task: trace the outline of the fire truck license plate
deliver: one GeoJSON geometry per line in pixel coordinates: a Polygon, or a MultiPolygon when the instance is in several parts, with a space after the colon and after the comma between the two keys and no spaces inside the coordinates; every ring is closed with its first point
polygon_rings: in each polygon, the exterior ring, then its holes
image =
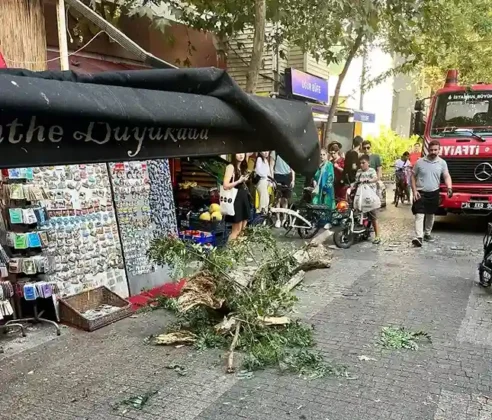
{"type": "Polygon", "coordinates": [[[478,202],[467,202],[461,204],[461,208],[463,209],[480,210],[492,210],[492,203],[478,202]]]}

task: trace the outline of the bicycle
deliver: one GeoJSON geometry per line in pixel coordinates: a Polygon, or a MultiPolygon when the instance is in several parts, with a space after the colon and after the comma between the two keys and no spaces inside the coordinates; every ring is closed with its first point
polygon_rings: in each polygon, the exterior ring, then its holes
{"type": "Polygon", "coordinates": [[[395,191],[393,203],[397,208],[400,201],[404,205],[405,200],[410,201],[409,191],[408,176],[408,171],[410,168],[406,167],[397,170],[395,178],[395,191]]]}
{"type": "Polygon", "coordinates": [[[288,235],[294,228],[302,239],[311,239],[323,228],[331,228],[334,217],[333,214],[337,212],[324,205],[319,205],[311,204],[313,187],[305,187],[303,190],[303,195],[300,200],[296,203],[291,204],[288,208],[274,207],[282,196],[285,189],[289,188],[288,186],[280,185],[272,179],[270,179],[274,188],[275,194],[274,193],[275,200],[266,213],[255,214],[250,224],[254,226],[264,226],[271,227],[275,226],[275,221],[279,217],[284,219],[282,226],[286,231],[285,235],[288,235]]]}

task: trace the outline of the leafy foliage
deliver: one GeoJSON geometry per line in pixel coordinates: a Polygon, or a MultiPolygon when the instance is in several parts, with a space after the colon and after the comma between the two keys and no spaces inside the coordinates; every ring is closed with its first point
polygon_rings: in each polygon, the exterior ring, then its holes
{"type": "MultiPolygon", "coordinates": [[[[323,0],[299,0],[288,15],[289,22],[283,22],[286,32],[285,37],[320,60],[329,63],[343,63],[331,104],[337,104],[339,95],[343,81],[354,58],[368,52],[374,44],[392,55],[396,54],[408,59],[402,69],[408,70],[420,60],[419,48],[422,32],[438,36],[431,23],[441,12],[434,5],[441,0],[414,1],[404,0],[359,0],[355,1],[323,0]]],[[[327,127],[328,134],[330,132],[335,111],[335,106],[331,106],[327,127]]],[[[382,81],[392,73],[388,72],[380,76],[376,82],[382,81]]]]}
{"type": "MultiPolygon", "coordinates": [[[[224,306],[216,311],[204,306],[198,306],[186,312],[176,312],[177,322],[170,328],[173,332],[183,330],[191,331],[196,337],[195,348],[202,350],[208,348],[221,348],[228,349],[233,340],[233,331],[235,326],[240,325],[240,332],[237,341],[237,348],[244,353],[243,368],[250,371],[272,367],[277,367],[283,371],[298,373],[303,376],[312,378],[328,375],[340,375],[345,373],[345,369],[325,362],[320,354],[311,350],[314,345],[313,328],[297,321],[279,325],[266,326],[263,320],[267,317],[281,317],[292,313],[297,299],[293,293],[286,290],[284,286],[291,276],[294,266],[292,250],[279,247],[268,228],[257,227],[248,229],[246,236],[227,247],[205,252],[193,245],[184,243],[172,236],[154,241],[149,251],[150,258],[158,264],[171,264],[176,272],[182,272],[182,268],[196,262],[210,275],[217,286],[216,297],[225,301],[224,306]],[[258,265],[252,276],[252,283],[247,287],[240,287],[231,277],[233,270],[252,258],[258,265]],[[215,327],[225,318],[235,322],[224,331],[215,327]]],[[[176,308],[175,304],[164,302],[165,307],[176,308]]]]}
{"type": "Polygon", "coordinates": [[[407,138],[402,137],[392,130],[386,127],[382,127],[379,136],[375,137],[371,136],[367,136],[367,140],[371,141],[372,148],[372,152],[381,156],[384,170],[389,170],[394,168],[394,164],[397,159],[400,158],[404,151],[408,151],[418,140],[418,136],[414,136],[407,138]]]}
{"type": "Polygon", "coordinates": [[[422,24],[418,27],[419,35],[414,38],[414,42],[411,46],[418,61],[418,68],[433,91],[443,86],[446,71],[450,69],[458,69],[460,73],[460,81],[471,84],[480,81],[492,82],[492,14],[489,0],[471,0],[465,3],[458,0],[432,0],[428,6],[428,11],[422,24]]]}
{"type": "Polygon", "coordinates": [[[431,338],[429,334],[423,331],[419,331],[415,332],[407,330],[403,327],[384,327],[381,332],[380,343],[383,347],[391,349],[403,349],[418,350],[418,340],[425,339],[431,342],[431,338]]]}

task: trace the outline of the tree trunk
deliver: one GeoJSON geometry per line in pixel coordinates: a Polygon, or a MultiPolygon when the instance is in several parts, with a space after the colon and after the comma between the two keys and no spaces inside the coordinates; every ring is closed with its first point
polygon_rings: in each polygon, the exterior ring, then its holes
{"type": "Polygon", "coordinates": [[[257,83],[263,55],[266,21],[266,0],[255,0],[255,13],[254,34],[252,54],[249,66],[247,73],[246,92],[251,93],[256,93],[257,83]]]}
{"type": "Polygon", "coordinates": [[[348,54],[343,68],[338,78],[333,98],[331,102],[328,117],[326,129],[326,134],[324,139],[323,146],[326,147],[329,142],[329,137],[331,133],[335,114],[342,84],[346,76],[350,66],[362,43],[363,38],[363,34],[359,33],[352,46],[348,54]]]}
{"type": "Polygon", "coordinates": [[[0,0],[0,16],[2,16],[2,22],[0,26],[0,51],[3,55],[8,67],[13,67],[24,68],[37,71],[47,69],[47,58],[45,25],[43,0],[0,0]]]}

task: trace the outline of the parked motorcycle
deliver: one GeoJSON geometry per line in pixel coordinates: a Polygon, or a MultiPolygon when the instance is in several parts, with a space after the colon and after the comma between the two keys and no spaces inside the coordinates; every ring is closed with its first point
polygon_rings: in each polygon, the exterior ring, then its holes
{"type": "Polygon", "coordinates": [[[479,280],[480,284],[484,287],[490,287],[492,282],[492,223],[488,223],[488,227],[483,239],[483,258],[479,266],[479,280]]]}
{"type": "Polygon", "coordinates": [[[372,231],[372,222],[366,217],[365,213],[359,211],[354,209],[352,204],[355,196],[355,191],[349,191],[347,192],[348,202],[340,201],[337,205],[337,210],[341,217],[339,224],[339,228],[334,232],[333,240],[336,246],[343,249],[348,249],[356,242],[368,240],[372,231]]]}

